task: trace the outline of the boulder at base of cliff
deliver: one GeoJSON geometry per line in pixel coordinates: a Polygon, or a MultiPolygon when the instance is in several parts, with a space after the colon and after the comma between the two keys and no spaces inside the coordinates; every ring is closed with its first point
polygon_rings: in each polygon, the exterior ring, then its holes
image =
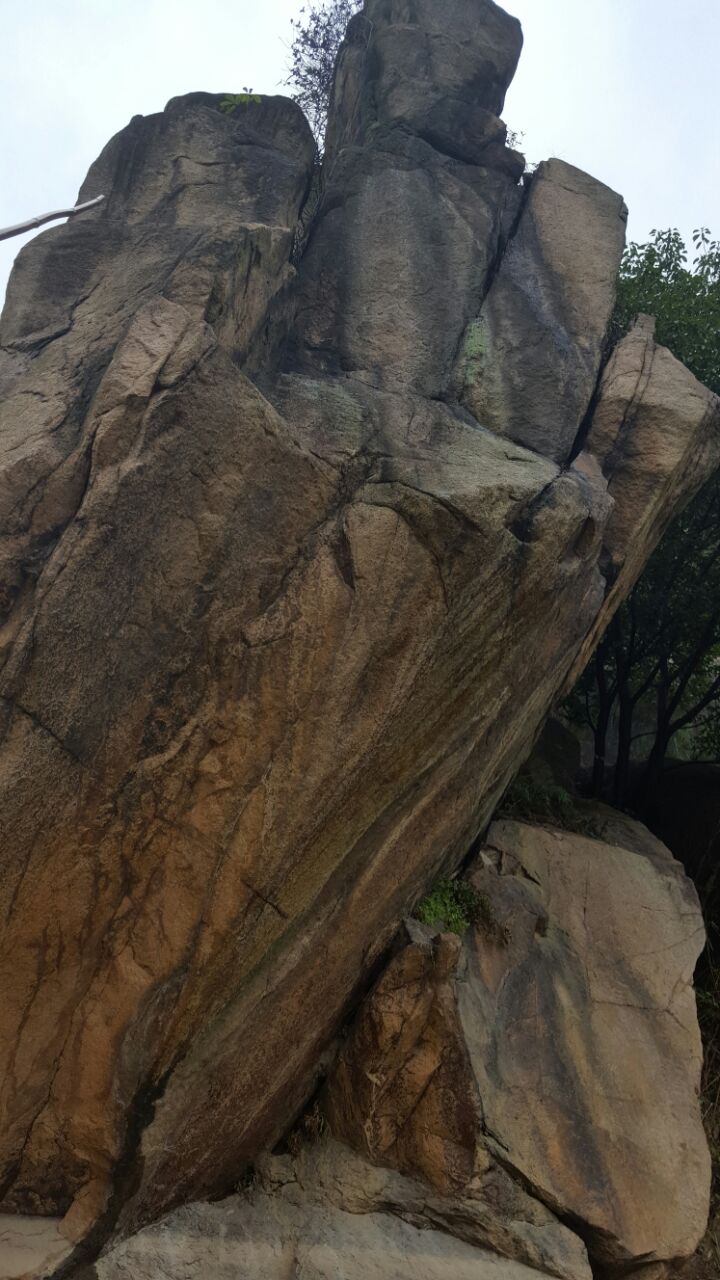
{"type": "Polygon", "coordinates": [[[696,891],[668,850],[639,824],[625,818],[614,824],[602,807],[597,815],[599,838],[509,821],[497,821],[467,878],[478,894],[478,921],[462,939],[422,930],[393,960],[359,1014],[327,1088],[327,1111],[332,1132],[372,1159],[426,1179],[438,1190],[487,1198],[497,1165],[518,1182],[528,1195],[574,1226],[598,1267],[624,1267],[690,1256],[704,1232],[708,1207],[710,1164],[698,1100],[702,1052],[692,985],[693,969],[705,939],[696,891]]]}
{"type": "Polygon", "coordinates": [[[82,1280],[241,1280],[286,1280],[291,1277],[314,1280],[543,1280],[543,1276],[565,1276],[567,1280],[592,1280],[580,1242],[575,1250],[576,1270],[543,1272],[483,1247],[472,1203],[445,1203],[421,1184],[391,1170],[377,1168],[339,1144],[325,1139],[295,1157],[281,1156],[262,1160],[251,1187],[217,1204],[190,1204],[117,1246],[82,1280]]]}

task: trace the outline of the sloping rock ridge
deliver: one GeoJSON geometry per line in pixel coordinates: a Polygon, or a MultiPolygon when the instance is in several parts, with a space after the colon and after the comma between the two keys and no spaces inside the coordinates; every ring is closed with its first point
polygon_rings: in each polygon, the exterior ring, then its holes
{"type": "Polygon", "coordinates": [[[315,1088],[329,1044],[385,954],[403,915],[440,869],[456,867],[483,828],[555,700],[636,578],[668,522],[720,461],[719,402],[657,345],[644,321],[600,368],[625,215],[619,196],[557,160],[526,181],[498,115],[521,48],[520,25],[490,1],[369,0],[340,51],[324,172],[315,174],[313,137],[296,105],[278,97],[219,110],[219,95],[191,94],[120,132],[91,169],[80,196],[106,195],[101,206],[37,238],[19,254],[0,325],[0,837],[3,934],[0,956],[0,1209],[63,1218],[64,1238],[77,1243],[63,1274],[180,1203],[225,1192],[281,1137],[315,1088]],[[517,353],[527,341],[538,354],[522,380],[517,353]]]}

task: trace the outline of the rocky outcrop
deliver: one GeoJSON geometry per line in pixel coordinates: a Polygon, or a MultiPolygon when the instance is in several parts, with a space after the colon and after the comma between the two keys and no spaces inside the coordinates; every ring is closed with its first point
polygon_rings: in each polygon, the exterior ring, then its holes
{"type": "Polygon", "coordinates": [[[658,346],[654,338],[654,320],[641,316],[630,333],[616,347],[604,371],[586,445],[602,467],[614,503],[604,538],[613,575],[638,576],[638,565],[649,542],[655,543],[666,526],[668,510],[672,510],[675,487],[684,485],[685,477],[715,461],[719,400],[664,348],[658,346]]]}
{"type": "Polygon", "coordinates": [[[407,920],[406,937],[351,1025],[318,1106],[288,1141],[292,1153],[262,1159],[244,1191],[218,1205],[191,1205],[108,1251],[95,1267],[97,1280],[155,1277],[285,1276],[294,1268],[304,1276],[485,1277],[555,1276],[575,1280],[622,1274],[664,1276],[676,1273],[665,1262],[691,1253],[703,1229],[709,1186],[709,1159],[702,1135],[697,1094],[701,1054],[691,981],[704,933],[697,899],[678,862],[638,823],[597,806],[594,837],[507,821],[495,823],[467,876],[484,903],[476,925],[462,938],[407,920]]]}
{"type": "MultiPolygon", "coordinates": [[[[559,465],[541,434],[518,446],[457,403],[453,380],[459,344],[501,270],[525,194],[496,117],[519,49],[519,27],[493,4],[456,0],[438,23],[432,5],[370,4],[342,54],[319,210],[302,250],[303,201],[312,183],[313,139],[295,106],[278,98],[244,102],[227,115],[210,94],[174,100],[163,114],[131,122],[92,167],[81,197],[108,196],[98,208],[40,237],[20,253],[0,330],[0,603],[0,900],[6,924],[0,954],[0,1192],[5,1210],[64,1215],[64,1235],[82,1241],[72,1266],[114,1234],[131,1232],[184,1200],[225,1192],[280,1137],[315,1087],[326,1049],[390,943],[402,915],[441,867],[456,866],[482,829],[584,647],[630,586],[664,524],[720,458],[716,402],[707,399],[703,418],[677,411],[689,376],[673,361],[653,403],[675,414],[677,448],[663,450],[665,478],[637,527],[610,514],[647,469],[653,414],[643,417],[640,455],[626,426],[611,457],[591,432],[575,463],[559,465]],[[450,154],[443,129],[470,98],[484,115],[472,142],[450,154]],[[625,563],[608,597],[608,568],[625,546],[625,563]]],[[[566,280],[576,330],[596,334],[608,295],[602,271],[581,287],[566,280]]],[[[599,349],[590,342],[580,360],[586,381],[599,372],[599,349]]],[[[586,181],[603,209],[621,207],[586,181]]]]}
{"type": "Polygon", "coordinates": [[[562,463],[568,459],[594,391],[602,347],[614,303],[617,273],[624,242],[627,211],[620,196],[570,165],[554,159],[538,166],[517,228],[478,316],[471,321],[464,336],[456,374],[461,398],[477,419],[496,432],[562,463]]]}
{"type": "Polygon", "coordinates": [[[604,536],[602,563],[608,586],[605,603],[582,648],[568,683],[580,674],[620,601],[624,600],[676,512],[683,505],[689,476],[712,473],[716,466],[720,403],[668,350],[655,343],[653,319],[641,315],[628,335],[618,343],[603,372],[579,467],[600,465],[613,503],[604,536]]]}
{"type": "Polygon", "coordinates": [[[0,1213],[0,1274],[3,1280],[23,1280],[40,1275],[46,1275],[56,1269],[72,1252],[72,1244],[61,1232],[59,1219],[38,1216],[32,1217],[0,1213]]]}
{"type": "Polygon", "coordinates": [[[351,20],[337,63],[326,146],[332,160],[342,148],[370,140],[380,129],[399,128],[422,137],[440,152],[454,152],[469,163],[483,161],[490,141],[501,164],[505,131],[499,118],[508,86],[514,76],[522,46],[521,24],[491,0],[450,0],[441,8],[429,0],[416,0],[411,6],[401,0],[368,0],[361,13],[351,20]]]}
{"type": "Polygon", "coordinates": [[[368,0],[362,14],[354,19],[339,60],[324,173],[324,195],[300,271],[297,325],[294,331],[292,364],[305,372],[341,373],[396,393],[400,388],[434,398],[446,391],[459,342],[486,289],[488,278],[519,206],[523,159],[504,146],[506,131],[498,117],[521,47],[520,25],[490,1],[455,0],[441,8],[431,0],[409,6],[388,0],[368,0]]]}
{"type": "MultiPolygon", "coordinates": [[[[702,916],[694,889],[665,847],[636,823],[598,812],[599,839],[504,820],[491,826],[486,846],[467,876],[484,901],[484,918],[463,941],[413,925],[416,936],[393,960],[360,1013],[327,1086],[326,1110],[332,1131],[374,1161],[423,1177],[439,1191],[489,1200],[499,1174],[518,1180],[522,1189],[582,1235],[596,1268],[624,1267],[690,1256],[703,1234],[708,1205],[710,1170],[697,1099],[702,1057],[692,986],[693,968],[704,943],[702,916]]],[[[513,1237],[512,1214],[505,1205],[501,1214],[514,1256],[559,1275],[567,1262],[565,1242],[543,1228],[546,1256],[529,1255],[526,1240],[513,1237]]],[[[534,1238],[528,1215],[518,1207],[526,1238],[534,1238]]]]}
{"type": "MultiPolygon", "coordinates": [[[[386,1169],[378,1169],[337,1144],[326,1140],[295,1157],[279,1156],[261,1161],[252,1186],[240,1195],[216,1204],[191,1204],[115,1248],[99,1261],[86,1280],[233,1280],[284,1280],[290,1274],[307,1280],[418,1280],[540,1280],[538,1270],[479,1246],[473,1202],[454,1203],[428,1193],[428,1188],[386,1169]]],[[[579,1266],[571,1274],[575,1280],[590,1280],[589,1269],[577,1250],[579,1266]]]]}

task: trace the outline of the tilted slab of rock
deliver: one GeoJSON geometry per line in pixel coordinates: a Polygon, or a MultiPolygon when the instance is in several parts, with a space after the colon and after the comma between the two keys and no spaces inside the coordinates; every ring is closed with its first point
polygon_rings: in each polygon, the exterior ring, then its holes
{"type": "Polygon", "coordinates": [[[517,227],[481,309],[465,333],[455,376],[461,400],[482,424],[561,463],[567,460],[594,391],[602,347],[614,303],[616,281],[624,243],[627,211],[620,195],[559,159],[541,163],[529,181],[529,194],[517,227]]]}
{"type": "Polygon", "coordinates": [[[599,465],[606,480],[613,507],[605,530],[602,566],[609,583],[605,603],[580,652],[568,682],[569,687],[583,669],[620,601],[625,599],[684,499],[688,476],[714,472],[720,421],[720,398],[703,385],[669,351],[654,341],[654,321],[644,315],[618,344],[604,369],[584,448],[576,462],[577,468],[595,476],[599,465]]]}
{"type": "Polygon", "coordinates": [[[601,465],[614,503],[603,539],[613,574],[636,577],[646,544],[657,542],[667,526],[667,512],[672,506],[673,491],[686,475],[713,462],[720,420],[720,399],[700,383],[667,349],[655,343],[653,319],[641,317],[627,336],[616,347],[604,371],[585,447],[601,465]]]}
{"type": "MultiPolygon", "coordinates": [[[[467,410],[437,398],[520,201],[516,156],[498,149],[503,127],[487,119],[487,163],[448,155],[417,132],[417,111],[376,120],[336,157],[297,277],[291,260],[301,206],[312,175],[312,139],[295,106],[273,99],[243,104],[227,117],[211,95],[189,95],[160,116],[134,122],[107,147],[82,195],[106,188],[107,202],[22,250],[0,329],[0,502],[2,511],[0,673],[0,899],[6,923],[0,956],[0,1194],[11,1211],[67,1214],[63,1229],[76,1238],[92,1227],[83,1257],[113,1231],[128,1232],[182,1201],[226,1191],[261,1150],[277,1140],[314,1088],[322,1055],[413,900],[442,866],[456,865],[485,823],[604,608],[603,535],[611,507],[603,471],[589,453],[567,468],[485,429],[467,410]],[[388,219],[365,229],[367,248],[339,290],[332,210],[364,199],[365,181],[388,183],[388,219]],[[327,351],[307,338],[323,306],[334,315],[327,351]],[[435,243],[432,227],[447,237],[441,260],[416,247],[435,243]],[[397,213],[403,251],[383,252],[397,213]],[[450,325],[442,299],[456,292],[450,325]]],[[[688,446],[678,472],[668,476],[665,518],[697,489],[720,455],[715,435],[692,465],[695,426],[687,419],[688,446]]],[[[500,42],[485,113],[510,75],[515,25],[488,6],[511,45],[500,42]]],[[[477,27],[476,75],[484,81],[492,44],[477,27]]],[[[462,39],[477,4],[448,7],[462,39]]],[[[626,451],[612,483],[641,462],[626,451]]],[[[402,26],[404,9],[389,7],[383,20],[402,26]]],[[[648,555],[659,517],[642,539],[648,555]]]]}
{"type": "MultiPolygon", "coordinates": [[[[477,1239],[472,1205],[455,1204],[428,1194],[427,1188],[388,1170],[377,1169],[337,1144],[325,1140],[295,1157],[273,1157],[261,1162],[251,1189],[218,1204],[191,1204],[112,1249],[87,1275],[87,1280],[188,1280],[285,1280],[290,1275],[313,1280],[496,1280],[541,1280],[547,1273],[486,1250],[477,1239]]],[[[578,1269],[572,1272],[573,1280],[590,1280],[589,1266],[578,1257],[578,1269]]]]}
{"type": "Polygon", "coordinates": [[[360,976],[382,947],[405,903],[453,848],[458,857],[507,779],[602,599],[596,563],[606,499],[581,477],[516,451],[440,406],[388,397],[374,407],[384,426],[380,443],[362,398],[343,438],[339,419],[325,461],[321,431],[304,445],[301,396],[296,427],[280,417],[222,352],[189,343],[184,310],[162,298],[138,314],[83,419],[92,464],[79,512],[15,606],[2,684],[4,702],[3,841],[9,921],[4,943],[8,977],[5,1166],[11,1205],[62,1209],[93,1181],[99,1204],[145,1129],[137,1159],[146,1172],[133,1216],[154,1214],[176,1198],[219,1185],[281,1130],[312,1080],[314,1064],[360,976]],[[555,498],[536,518],[533,544],[521,543],[507,527],[550,485],[555,498]],[[543,664],[510,676],[508,638],[515,625],[543,664]],[[46,951],[36,949],[40,919],[47,920],[46,951]]]}
{"type": "MultiPolygon", "coordinates": [[[[582,1235],[597,1266],[625,1266],[690,1256],[703,1234],[708,1208],[710,1166],[698,1101],[702,1051],[692,988],[692,972],[705,938],[697,895],[682,869],[660,842],[631,820],[603,819],[600,839],[506,821],[493,824],[486,847],[467,876],[486,901],[482,920],[463,940],[412,925],[417,937],[393,960],[362,1009],[328,1085],[325,1104],[332,1131],[372,1159],[425,1178],[440,1191],[471,1194],[492,1204],[497,1166],[582,1235]]],[[[520,1239],[507,1206],[502,1215],[514,1255],[561,1273],[552,1250],[568,1265],[563,1237],[545,1236],[546,1257],[528,1255],[528,1245],[538,1248],[531,1229],[520,1239]]]]}

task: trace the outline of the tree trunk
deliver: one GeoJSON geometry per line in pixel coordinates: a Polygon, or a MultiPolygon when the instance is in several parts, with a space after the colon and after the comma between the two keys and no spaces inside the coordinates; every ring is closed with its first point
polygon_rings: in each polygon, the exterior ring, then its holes
{"type": "Polygon", "coordinates": [[[613,803],[620,808],[625,804],[629,790],[634,703],[626,680],[622,679],[619,686],[618,748],[613,781],[613,803]]]}
{"type": "Polygon", "coordinates": [[[594,754],[591,787],[591,793],[594,798],[602,798],[605,784],[607,737],[614,696],[609,690],[605,668],[605,661],[607,646],[603,643],[598,648],[595,655],[596,680],[598,695],[598,706],[597,719],[594,731],[594,754]]]}

